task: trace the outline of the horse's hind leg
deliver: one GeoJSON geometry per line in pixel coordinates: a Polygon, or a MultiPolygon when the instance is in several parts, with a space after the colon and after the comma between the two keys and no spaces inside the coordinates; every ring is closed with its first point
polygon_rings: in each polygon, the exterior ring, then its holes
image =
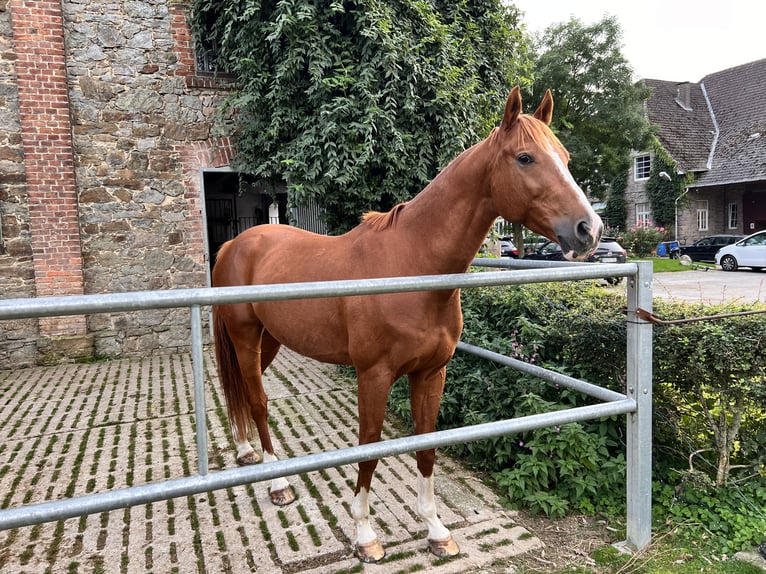
{"type": "MultiPolygon", "coordinates": [[[[277,461],[268,426],[268,398],[263,387],[262,374],[277,354],[280,344],[263,329],[256,335],[250,332],[243,336],[232,337],[232,342],[235,348],[241,375],[246,389],[245,396],[250,416],[257,430],[263,451],[263,462],[277,461]]],[[[237,461],[240,465],[259,463],[260,458],[249,442],[246,435],[238,431],[233,424],[233,430],[237,452],[237,461]]],[[[286,478],[277,478],[272,481],[269,491],[273,504],[283,506],[295,501],[295,496],[286,478]]]]}
{"type": "MultiPolygon", "coordinates": [[[[416,452],[418,472],[417,486],[418,498],[418,513],[427,525],[428,533],[429,550],[438,557],[453,556],[459,554],[459,548],[448,530],[438,518],[435,499],[433,470],[435,459],[435,449],[416,452]]],[[[446,370],[443,366],[440,370],[409,374],[412,416],[415,424],[415,434],[423,434],[435,431],[437,416],[445,379],[446,370]]]]}

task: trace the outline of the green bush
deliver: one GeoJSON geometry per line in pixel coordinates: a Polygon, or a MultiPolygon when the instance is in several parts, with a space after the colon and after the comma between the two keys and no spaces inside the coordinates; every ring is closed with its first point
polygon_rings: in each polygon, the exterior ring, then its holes
{"type": "MultiPolygon", "coordinates": [[[[762,407],[766,394],[766,314],[654,328],[654,443],[655,519],[720,550],[729,551],[764,541],[766,477],[766,416],[762,407]],[[725,479],[721,480],[721,456],[725,461],[725,479]]],[[[595,282],[576,282],[473,289],[463,291],[464,341],[623,392],[626,379],[626,333],[625,298],[598,287],[595,282]]],[[[569,511],[622,513],[625,503],[624,417],[612,417],[461,445],[450,450],[493,475],[508,504],[557,517],[569,511]]],[[[438,424],[440,428],[451,428],[590,404],[592,399],[459,351],[450,363],[438,424]]],[[[754,306],[708,306],[672,304],[656,300],[654,312],[662,318],[677,318],[765,308],[754,306]]],[[[407,385],[395,385],[389,406],[404,418],[409,416],[407,385]]]]}
{"type": "Polygon", "coordinates": [[[616,238],[619,243],[636,257],[646,257],[652,254],[660,242],[662,242],[666,235],[666,230],[662,227],[655,227],[650,224],[631,228],[626,231],[619,233],[616,238]]]}

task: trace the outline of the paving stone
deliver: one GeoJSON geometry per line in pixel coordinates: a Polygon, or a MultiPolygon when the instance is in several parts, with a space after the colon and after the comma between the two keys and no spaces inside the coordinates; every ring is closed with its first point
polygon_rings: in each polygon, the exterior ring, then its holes
{"type": "MultiPolygon", "coordinates": [[[[440,516],[462,548],[459,557],[441,561],[427,552],[426,529],[416,512],[416,464],[412,453],[380,460],[370,493],[373,521],[388,554],[382,566],[361,565],[352,555],[353,525],[349,509],[357,474],[354,466],[337,467],[289,478],[298,496],[296,503],[281,509],[270,504],[267,483],[252,484],[36,526],[0,532],[0,572],[173,572],[256,572],[269,574],[414,571],[464,572],[510,556],[539,549],[543,544],[515,521],[515,514],[501,509],[495,494],[461,465],[440,453],[437,458],[436,485],[440,516]]],[[[196,474],[197,469],[191,356],[180,354],[0,372],[0,494],[4,508],[196,474]]],[[[283,350],[264,376],[278,453],[282,456],[333,450],[357,444],[356,397],[354,383],[331,367],[283,350]]],[[[209,469],[213,471],[235,467],[234,450],[211,352],[205,355],[209,469]]],[[[403,432],[387,421],[383,437],[398,437],[403,432]]]]}

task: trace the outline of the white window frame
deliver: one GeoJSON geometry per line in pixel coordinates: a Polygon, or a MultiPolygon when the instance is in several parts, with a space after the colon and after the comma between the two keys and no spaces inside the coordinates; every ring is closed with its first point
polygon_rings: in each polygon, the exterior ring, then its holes
{"type": "Polygon", "coordinates": [[[700,231],[708,231],[709,227],[709,219],[708,200],[698,200],[696,203],[696,208],[697,230],[700,231]]]}
{"type": "Polygon", "coordinates": [[[737,229],[739,224],[738,209],[738,205],[735,201],[728,204],[727,209],[728,229],[732,230],[737,229]]]}
{"type": "Polygon", "coordinates": [[[636,227],[643,227],[648,226],[651,219],[651,213],[650,208],[648,203],[636,203],[636,227]]]}
{"type": "Polygon", "coordinates": [[[648,154],[641,154],[634,157],[634,181],[643,181],[649,179],[651,168],[651,156],[648,154]]]}

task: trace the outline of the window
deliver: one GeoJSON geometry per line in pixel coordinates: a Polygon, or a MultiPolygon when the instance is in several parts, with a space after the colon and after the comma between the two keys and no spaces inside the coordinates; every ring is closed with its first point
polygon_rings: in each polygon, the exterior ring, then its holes
{"type": "Polygon", "coordinates": [[[636,181],[649,179],[651,164],[650,154],[642,154],[635,157],[634,164],[634,178],[636,181]]]}
{"type": "Polygon", "coordinates": [[[695,202],[696,206],[697,223],[697,227],[698,231],[708,231],[708,200],[700,200],[695,202]]]}
{"type": "Polygon", "coordinates": [[[218,47],[216,42],[203,40],[196,43],[195,50],[195,61],[197,73],[208,74],[214,74],[224,71],[220,69],[218,59],[218,47]]]}
{"type": "Polygon", "coordinates": [[[650,209],[648,203],[640,203],[636,205],[636,225],[639,227],[644,227],[650,225],[650,209]]]}
{"type": "Polygon", "coordinates": [[[728,203],[728,229],[738,229],[738,203],[728,203]]]}

